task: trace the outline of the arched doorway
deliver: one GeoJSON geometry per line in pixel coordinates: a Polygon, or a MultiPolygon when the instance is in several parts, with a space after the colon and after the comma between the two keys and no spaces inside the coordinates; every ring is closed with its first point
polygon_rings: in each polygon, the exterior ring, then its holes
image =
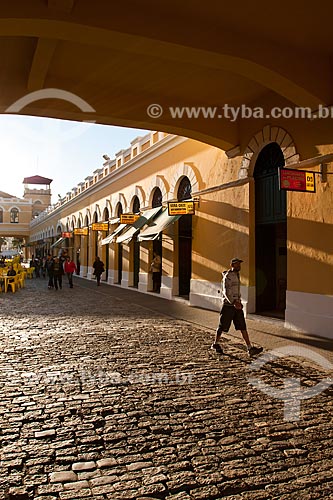
{"type": "MultiPolygon", "coordinates": [[[[138,241],[137,242],[137,237],[136,234],[133,238],[133,286],[137,288],[138,286],[139,281],[140,259],[140,245],[138,241]]],[[[140,210],[140,201],[138,197],[139,196],[135,196],[133,200],[132,207],[132,213],[137,214],[139,214],[140,210]]]]}
{"type": "Polygon", "coordinates": [[[277,143],[273,142],[263,148],[258,156],[254,170],[255,188],[255,235],[256,283],[256,312],[271,316],[284,317],[286,297],[287,263],[287,251],[286,247],[287,239],[286,192],[279,189],[278,168],[284,166],[285,162],[281,148],[277,143]]]}
{"type": "MultiPolygon", "coordinates": [[[[163,258],[162,251],[163,247],[162,242],[162,233],[160,233],[157,239],[153,240],[153,254],[155,253],[159,255],[161,258],[161,274],[160,285],[161,283],[163,271],[163,258]]],[[[163,206],[162,205],[163,196],[160,188],[156,187],[154,190],[152,200],[152,208],[155,208],[163,206]]],[[[160,292],[160,289],[157,289],[158,293],[160,292]]]]}
{"type": "MultiPolygon", "coordinates": [[[[105,263],[105,277],[106,281],[108,281],[109,261],[109,244],[108,244],[104,246],[104,249],[102,246],[102,259],[105,263]]],[[[107,207],[106,206],[103,212],[103,221],[109,223],[109,211],[107,207]]],[[[106,231],[102,233],[104,238],[108,235],[109,231],[106,231]]]]}
{"type": "MultiPolygon", "coordinates": [[[[94,261],[95,259],[95,257],[98,256],[98,231],[92,231],[92,248],[94,253],[93,258],[94,261]]],[[[93,223],[97,223],[98,221],[98,215],[96,211],[93,216],[93,220],[92,221],[93,223]]]]}
{"type": "MultiPolygon", "coordinates": [[[[179,280],[179,295],[188,299],[190,291],[191,272],[192,250],[192,215],[184,215],[180,217],[178,224],[178,258],[179,280]]],[[[192,190],[191,183],[188,177],[184,176],[179,185],[177,193],[177,200],[182,201],[191,198],[191,192],[192,190]]]]}
{"type": "Polygon", "coordinates": [[[86,243],[85,253],[86,253],[84,265],[86,266],[86,272],[85,276],[87,276],[89,265],[89,241],[91,228],[90,230],[89,225],[89,219],[87,214],[85,217],[85,221],[84,225],[88,228],[88,233],[86,237],[85,235],[85,245],[86,243]]]}
{"type": "MultiPolygon", "coordinates": [[[[122,249],[122,244],[120,243],[116,243],[116,251],[118,267],[117,274],[118,274],[117,279],[117,284],[121,284],[122,278],[122,258],[123,254],[122,249]]],[[[116,211],[117,217],[121,218],[120,217],[120,216],[123,212],[122,204],[119,202],[116,208],[116,211]]]]}

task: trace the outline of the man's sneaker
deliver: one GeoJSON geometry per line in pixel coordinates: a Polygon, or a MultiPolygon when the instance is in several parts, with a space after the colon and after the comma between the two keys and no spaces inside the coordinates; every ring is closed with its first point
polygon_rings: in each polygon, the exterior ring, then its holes
{"type": "Polygon", "coordinates": [[[249,347],[248,352],[249,356],[251,357],[255,356],[259,354],[263,351],[263,347],[254,347],[254,346],[250,348],[249,347]]]}
{"type": "Polygon", "coordinates": [[[211,345],[211,349],[216,351],[219,354],[223,354],[223,350],[220,344],[216,343],[214,343],[211,345]]]}

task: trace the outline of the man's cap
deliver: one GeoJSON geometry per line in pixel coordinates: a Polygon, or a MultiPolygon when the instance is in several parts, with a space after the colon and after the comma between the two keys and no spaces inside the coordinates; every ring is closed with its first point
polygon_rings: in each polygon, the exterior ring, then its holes
{"type": "Polygon", "coordinates": [[[234,258],[231,260],[231,264],[237,263],[237,262],[241,263],[244,261],[238,258],[234,258]]]}

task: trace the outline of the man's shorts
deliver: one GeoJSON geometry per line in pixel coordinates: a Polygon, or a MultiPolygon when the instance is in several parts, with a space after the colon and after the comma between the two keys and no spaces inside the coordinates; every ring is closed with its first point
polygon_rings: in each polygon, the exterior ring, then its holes
{"type": "Polygon", "coordinates": [[[224,305],[221,310],[218,328],[219,331],[228,332],[232,321],[236,330],[247,330],[244,314],[242,309],[236,309],[234,306],[224,305]]]}

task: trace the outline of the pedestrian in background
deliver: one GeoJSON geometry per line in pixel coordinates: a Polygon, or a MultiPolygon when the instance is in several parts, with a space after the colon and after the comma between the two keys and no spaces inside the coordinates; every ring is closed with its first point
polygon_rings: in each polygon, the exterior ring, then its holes
{"type": "Polygon", "coordinates": [[[96,276],[97,282],[97,286],[100,286],[100,283],[101,275],[104,271],[104,263],[101,261],[99,256],[96,256],[95,260],[93,264],[94,272],[93,274],[96,276]]]}
{"type": "Polygon", "coordinates": [[[53,259],[51,255],[52,254],[48,254],[46,259],[45,266],[48,276],[48,289],[50,289],[54,288],[53,273],[53,259]]]}
{"type": "Polygon", "coordinates": [[[58,285],[61,290],[62,288],[62,277],[64,273],[63,268],[62,262],[60,261],[59,257],[55,257],[53,260],[53,274],[54,286],[57,291],[58,289],[58,285]]]}
{"type": "Polygon", "coordinates": [[[240,330],[247,347],[249,356],[251,357],[261,353],[264,349],[261,347],[255,347],[251,344],[248,333],[243,310],[243,306],[241,301],[240,286],[240,279],[239,275],[241,267],[242,260],[237,258],[233,258],[230,263],[230,269],[222,273],[222,295],[223,303],[220,315],[219,324],[216,333],[216,337],[214,342],[211,347],[213,349],[220,354],[222,354],[223,350],[219,342],[222,334],[222,332],[228,332],[232,321],[236,330],[240,330]]]}
{"type": "Polygon", "coordinates": [[[162,262],[161,257],[155,250],[153,253],[153,259],[151,263],[150,270],[152,272],[153,286],[153,292],[158,293],[160,292],[161,280],[161,272],[162,262]]]}
{"type": "Polygon", "coordinates": [[[68,279],[69,287],[72,288],[73,288],[73,274],[76,270],[76,266],[74,262],[70,257],[71,256],[67,256],[66,259],[64,266],[64,271],[66,274],[68,279]]]}

